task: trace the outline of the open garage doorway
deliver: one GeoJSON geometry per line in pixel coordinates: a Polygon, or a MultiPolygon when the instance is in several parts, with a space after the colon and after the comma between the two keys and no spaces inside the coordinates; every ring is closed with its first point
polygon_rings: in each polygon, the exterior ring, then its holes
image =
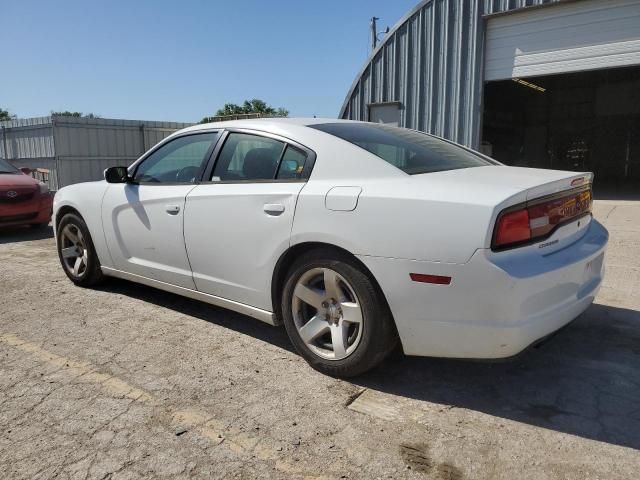
{"type": "Polygon", "coordinates": [[[487,82],[484,88],[483,149],[499,161],[509,165],[580,171],[594,171],[596,192],[617,189],[632,190],[640,188],[640,67],[620,68],[487,82]]]}

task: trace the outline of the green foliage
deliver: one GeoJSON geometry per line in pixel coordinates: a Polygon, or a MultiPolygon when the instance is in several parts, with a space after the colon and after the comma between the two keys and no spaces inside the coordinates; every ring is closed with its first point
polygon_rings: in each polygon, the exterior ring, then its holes
{"type": "Polygon", "coordinates": [[[231,103],[226,103],[223,108],[216,111],[215,116],[222,116],[242,114],[249,113],[241,106],[231,103]]]}
{"type": "Polygon", "coordinates": [[[10,112],[1,108],[0,109],[0,121],[2,121],[11,120],[16,118],[15,115],[10,114],[10,112]]]}
{"type": "Polygon", "coordinates": [[[84,114],[81,112],[73,112],[69,111],[57,112],[52,111],[50,116],[65,116],[70,117],[95,118],[100,118],[99,116],[92,113],[84,114]]]}
{"type": "Polygon", "coordinates": [[[249,100],[245,100],[241,106],[233,103],[226,103],[222,108],[217,110],[214,117],[204,117],[200,123],[207,123],[213,121],[218,117],[221,117],[237,115],[258,114],[263,116],[282,117],[287,117],[290,112],[286,109],[281,107],[276,109],[260,99],[253,99],[249,100]]]}
{"type": "Polygon", "coordinates": [[[51,115],[52,116],[59,116],[78,117],[82,117],[82,113],[80,112],[72,112],[68,111],[60,112],[53,112],[52,110],[51,115]]]}

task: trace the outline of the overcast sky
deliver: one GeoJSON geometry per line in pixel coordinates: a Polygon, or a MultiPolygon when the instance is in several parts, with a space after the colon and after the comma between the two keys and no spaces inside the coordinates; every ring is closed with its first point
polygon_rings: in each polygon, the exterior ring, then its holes
{"type": "Polygon", "coordinates": [[[213,113],[226,102],[240,103],[247,98],[260,98],[272,105],[289,109],[292,116],[337,116],[348,89],[369,54],[369,18],[374,15],[381,17],[380,27],[393,26],[419,0],[322,0],[132,1],[64,1],[0,0],[0,13],[3,35],[0,73],[0,106],[21,117],[49,115],[50,111],[70,110],[95,113],[103,117],[154,120],[195,121],[213,113]]]}

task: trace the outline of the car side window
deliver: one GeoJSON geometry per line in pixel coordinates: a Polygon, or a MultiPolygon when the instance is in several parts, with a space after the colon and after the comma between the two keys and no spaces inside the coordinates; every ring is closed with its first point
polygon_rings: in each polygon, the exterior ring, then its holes
{"type": "Polygon", "coordinates": [[[280,163],[276,179],[299,179],[303,178],[304,167],[307,159],[307,154],[298,148],[288,145],[280,163]]]}
{"type": "Polygon", "coordinates": [[[238,181],[267,180],[276,178],[276,171],[286,145],[280,141],[266,137],[251,134],[231,132],[228,136],[218,157],[211,180],[216,181],[238,181]]]}
{"type": "Polygon", "coordinates": [[[212,132],[179,137],[165,144],[148,156],[138,167],[134,175],[134,181],[140,183],[194,183],[204,163],[208,160],[207,155],[218,136],[218,132],[212,132]]]}

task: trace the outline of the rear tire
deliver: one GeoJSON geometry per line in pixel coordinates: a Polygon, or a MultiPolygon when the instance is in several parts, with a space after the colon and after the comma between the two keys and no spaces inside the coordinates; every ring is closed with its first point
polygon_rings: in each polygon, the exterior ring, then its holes
{"type": "Polygon", "coordinates": [[[59,223],[57,231],[57,249],[59,258],[64,271],[70,280],[75,284],[82,287],[90,287],[100,283],[103,279],[101,268],[89,231],[83,219],[78,214],[70,213],[64,216],[59,223]]]}
{"type": "Polygon", "coordinates": [[[397,335],[391,313],[377,285],[352,257],[332,249],[318,249],[307,253],[290,267],[284,286],[282,297],[282,309],[283,321],[289,337],[299,354],[316,370],[335,377],[351,377],[364,373],[379,364],[393,349],[397,342],[397,335]]]}

